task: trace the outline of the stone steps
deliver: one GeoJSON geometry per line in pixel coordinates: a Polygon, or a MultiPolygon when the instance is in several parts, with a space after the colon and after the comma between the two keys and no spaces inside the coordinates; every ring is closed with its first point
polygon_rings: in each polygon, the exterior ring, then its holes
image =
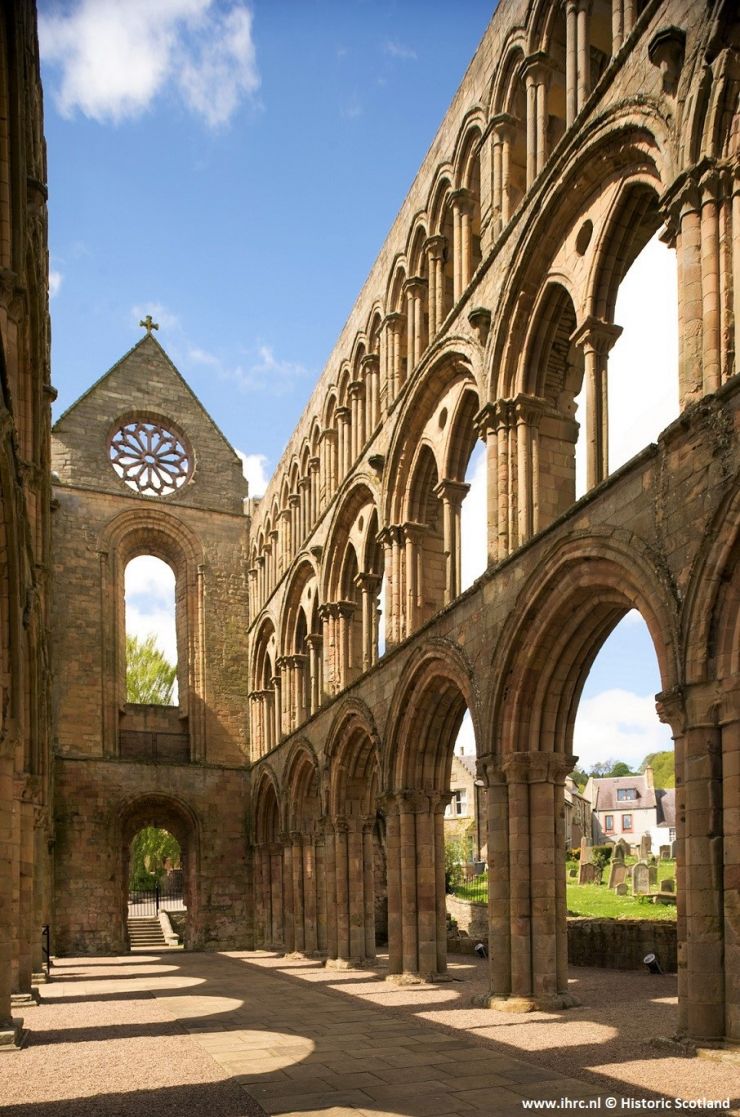
{"type": "Polygon", "coordinates": [[[149,918],[129,918],[127,922],[129,940],[131,947],[150,947],[165,948],[167,944],[159,919],[155,917],[149,918]]]}

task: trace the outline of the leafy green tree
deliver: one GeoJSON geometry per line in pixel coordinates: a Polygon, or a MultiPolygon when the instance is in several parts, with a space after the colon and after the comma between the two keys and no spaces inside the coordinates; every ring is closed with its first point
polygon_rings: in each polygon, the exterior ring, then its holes
{"type": "Polygon", "coordinates": [[[582,791],[585,787],[589,776],[583,771],[575,768],[570,774],[577,787],[582,791]]]}
{"type": "Polygon", "coordinates": [[[176,675],[176,667],[171,665],[157,645],[156,636],[150,635],[143,641],[132,635],[126,635],[126,675],[127,701],[134,704],[171,705],[176,675]]]}
{"type": "Polygon", "coordinates": [[[633,774],[629,766],[625,762],[612,759],[604,761],[598,762],[591,768],[590,775],[595,778],[604,778],[625,776],[633,774]]]}
{"type": "Polygon", "coordinates": [[[675,755],[673,749],[647,754],[640,767],[640,771],[644,772],[648,766],[652,767],[654,786],[661,789],[675,788],[675,755]]]}
{"type": "Polygon", "coordinates": [[[154,827],[145,827],[136,834],[131,847],[130,889],[152,889],[165,872],[165,862],[169,861],[171,869],[180,867],[181,850],[176,838],[165,829],[154,827]]]}
{"type": "Polygon", "coordinates": [[[608,773],[610,777],[616,777],[627,776],[632,774],[630,767],[624,762],[620,761],[614,764],[610,772],[608,773]]]}

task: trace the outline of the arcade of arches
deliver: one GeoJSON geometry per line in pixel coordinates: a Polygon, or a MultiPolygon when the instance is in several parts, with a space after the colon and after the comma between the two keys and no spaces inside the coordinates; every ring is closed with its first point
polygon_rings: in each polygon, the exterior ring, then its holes
{"type": "MultiPolygon", "coordinates": [[[[186,850],[193,948],[268,947],[320,956],[339,968],[371,961],[387,941],[390,977],[403,983],[441,974],[446,966],[443,825],[454,743],[466,710],[473,721],[479,777],[486,786],[491,960],[489,1005],[503,1010],[568,1005],[563,792],[580,692],[593,660],[622,615],[637,608],[649,628],[662,679],[656,706],[676,742],[680,1033],[696,1040],[740,1041],[740,521],[736,323],[740,317],[739,31],[728,0],[701,5],[684,0],[504,0],[496,12],[263,498],[246,502],[239,461],[150,332],[56,423],[52,437],[54,594],[50,650],[67,668],[54,682],[55,784],[53,812],[21,747],[7,761],[18,801],[35,803],[54,844],[53,929],[60,951],[120,951],[126,944],[121,885],[127,837],[140,825],[166,826],[186,850]],[[622,329],[614,314],[623,277],[659,228],[678,267],[678,419],[626,465],[610,472],[609,353],[622,329]],[[174,572],[179,705],[157,708],[128,704],[123,688],[124,570],[141,553],[163,559],[174,572]],[[485,448],[488,569],[461,593],[461,512],[477,443],[485,448]],[[126,431],[156,431],[160,474],[143,488],[126,431]],[[587,492],[576,502],[576,442],[585,444],[587,492]]],[[[0,992],[0,1021],[10,993],[29,995],[33,906],[50,911],[48,856],[12,864],[14,969],[0,992]]],[[[31,850],[22,824],[17,848],[31,850]]]]}

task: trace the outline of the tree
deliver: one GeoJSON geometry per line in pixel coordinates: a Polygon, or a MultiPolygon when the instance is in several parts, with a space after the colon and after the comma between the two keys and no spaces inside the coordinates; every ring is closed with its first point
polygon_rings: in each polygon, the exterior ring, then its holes
{"type": "Polygon", "coordinates": [[[640,767],[642,773],[649,765],[653,770],[653,780],[655,788],[664,789],[675,788],[675,755],[673,749],[647,754],[640,767]]]}
{"type": "Polygon", "coordinates": [[[180,859],[181,853],[179,843],[167,830],[155,827],[145,827],[137,833],[132,843],[131,852],[130,888],[135,889],[153,888],[159,878],[164,874],[166,861],[170,862],[172,868],[180,867],[180,859]]]}
{"type": "Polygon", "coordinates": [[[611,759],[605,761],[597,762],[591,769],[590,775],[595,778],[604,778],[625,776],[633,774],[630,768],[625,762],[611,759]]]}
{"type": "Polygon", "coordinates": [[[615,777],[628,776],[632,774],[630,767],[624,762],[620,761],[613,765],[609,775],[611,777],[615,777]]]}
{"type": "Polygon", "coordinates": [[[132,635],[126,635],[126,679],[127,701],[134,704],[171,705],[176,675],[176,667],[171,665],[157,645],[156,636],[150,635],[143,641],[132,635]]]}

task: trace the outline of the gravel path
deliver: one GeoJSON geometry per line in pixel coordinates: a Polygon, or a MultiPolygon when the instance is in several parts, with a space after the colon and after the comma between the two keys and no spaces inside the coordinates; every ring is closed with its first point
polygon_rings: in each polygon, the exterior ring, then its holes
{"type": "Polygon", "coordinates": [[[30,1030],[24,1050],[0,1056],[0,1112],[6,1117],[201,1117],[264,1117],[264,1110],[211,1058],[173,1016],[159,996],[188,986],[176,967],[150,959],[128,957],[124,959],[66,959],[58,962],[53,983],[41,987],[42,1004],[24,1012],[24,1025],[30,1030]]]}
{"type": "MultiPolygon", "coordinates": [[[[173,953],[60,960],[53,982],[41,988],[42,1005],[25,1013],[30,1042],[22,1052],[0,1056],[0,1112],[3,1117],[260,1117],[266,1113],[297,1117],[451,1117],[455,1115],[519,1117],[525,1098],[579,1098],[603,1109],[608,1094],[629,1100],[615,1112],[627,1113],[630,1100],[652,1100],[651,1110],[666,1111],[665,1100],[732,1099],[730,1112],[740,1115],[740,1062],[682,1057],[649,1041],[675,1029],[676,977],[580,968],[571,970],[571,989],[583,1002],[581,1007],[560,1013],[505,1014],[470,1007],[471,996],[487,989],[486,964],[474,958],[450,958],[450,982],[400,988],[385,981],[384,970],[334,971],[304,959],[257,952],[205,955],[173,953]]],[[[702,1105],[689,1112],[718,1112],[702,1105]]]]}

